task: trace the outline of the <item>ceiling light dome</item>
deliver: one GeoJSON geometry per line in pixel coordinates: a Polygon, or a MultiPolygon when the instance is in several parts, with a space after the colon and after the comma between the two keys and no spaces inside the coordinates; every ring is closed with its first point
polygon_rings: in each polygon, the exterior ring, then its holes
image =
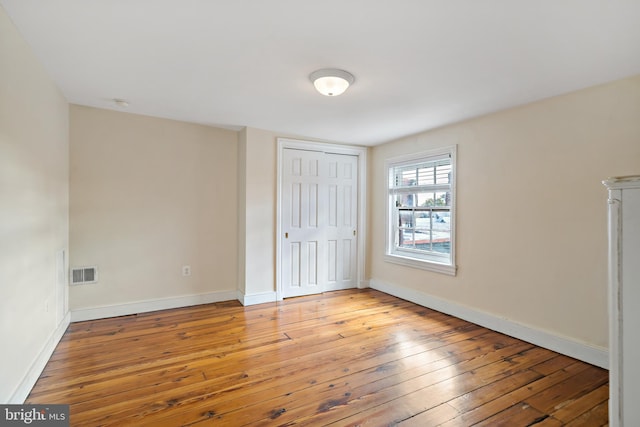
{"type": "Polygon", "coordinates": [[[346,71],[337,69],[321,69],[311,73],[309,77],[318,91],[325,96],[337,96],[343,93],[355,80],[354,76],[350,73],[346,71]]]}

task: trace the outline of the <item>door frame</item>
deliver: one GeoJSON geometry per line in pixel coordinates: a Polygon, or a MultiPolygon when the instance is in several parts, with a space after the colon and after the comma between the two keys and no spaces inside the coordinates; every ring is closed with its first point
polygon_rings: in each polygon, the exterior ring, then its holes
{"type": "Polygon", "coordinates": [[[282,276],[281,272],[282,266],[282,227],[281,223],[282,201],[282,173],[283,153],[285,149],[292,149],[358,156],[358,167],[357,228],[356,251],[357,255],[356,264],[356,282],[358,288],[368,287],[364,281],[366,254],[364,248],[366,248],[366,222],[367,190],[366,185],[367,169],[367,147],[360,146],[326,143],[285,138],[277,138],[277,182],[276,189],[277,193],[276,208],[276,300],[283,300],[282,276]]]}

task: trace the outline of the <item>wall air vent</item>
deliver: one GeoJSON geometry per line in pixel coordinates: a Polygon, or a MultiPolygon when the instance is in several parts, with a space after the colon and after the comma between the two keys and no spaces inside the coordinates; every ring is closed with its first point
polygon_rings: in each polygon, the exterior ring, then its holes
{"type": "Polygon", "coordinates": [[[98,279],[97,271],[97,267],[82,267],[78,268],[72,268],[71,273],[71,285],[87,284],[96,283],[98,279]]]}

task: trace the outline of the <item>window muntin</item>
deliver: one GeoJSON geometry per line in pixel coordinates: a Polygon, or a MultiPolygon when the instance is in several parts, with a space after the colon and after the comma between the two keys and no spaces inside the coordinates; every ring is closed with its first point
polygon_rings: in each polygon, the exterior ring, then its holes
{"type": "Polygon", "coordinates": [[[416,260],[422,263],[433,263],[453,267],[455,272],[453,252],[453,216],[455,147],[432,153],[423,153],[411,158],[387,162],[389,177],[389,210],[388,221],[389,237],[387,241],[387,255],[416,260]]]}

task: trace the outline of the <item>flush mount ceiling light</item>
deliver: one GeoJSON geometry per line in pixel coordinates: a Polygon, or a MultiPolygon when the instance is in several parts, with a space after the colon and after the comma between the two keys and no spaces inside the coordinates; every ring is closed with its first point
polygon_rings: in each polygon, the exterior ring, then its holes
{"type": "Polygon", "coordinates": [[[319,92],[326,96],[337,96],[343,93],[355,80],[354,76],[350,73],[346,71],[337,69],[320,69],[310,74],[309,78],[319,92]]]}

